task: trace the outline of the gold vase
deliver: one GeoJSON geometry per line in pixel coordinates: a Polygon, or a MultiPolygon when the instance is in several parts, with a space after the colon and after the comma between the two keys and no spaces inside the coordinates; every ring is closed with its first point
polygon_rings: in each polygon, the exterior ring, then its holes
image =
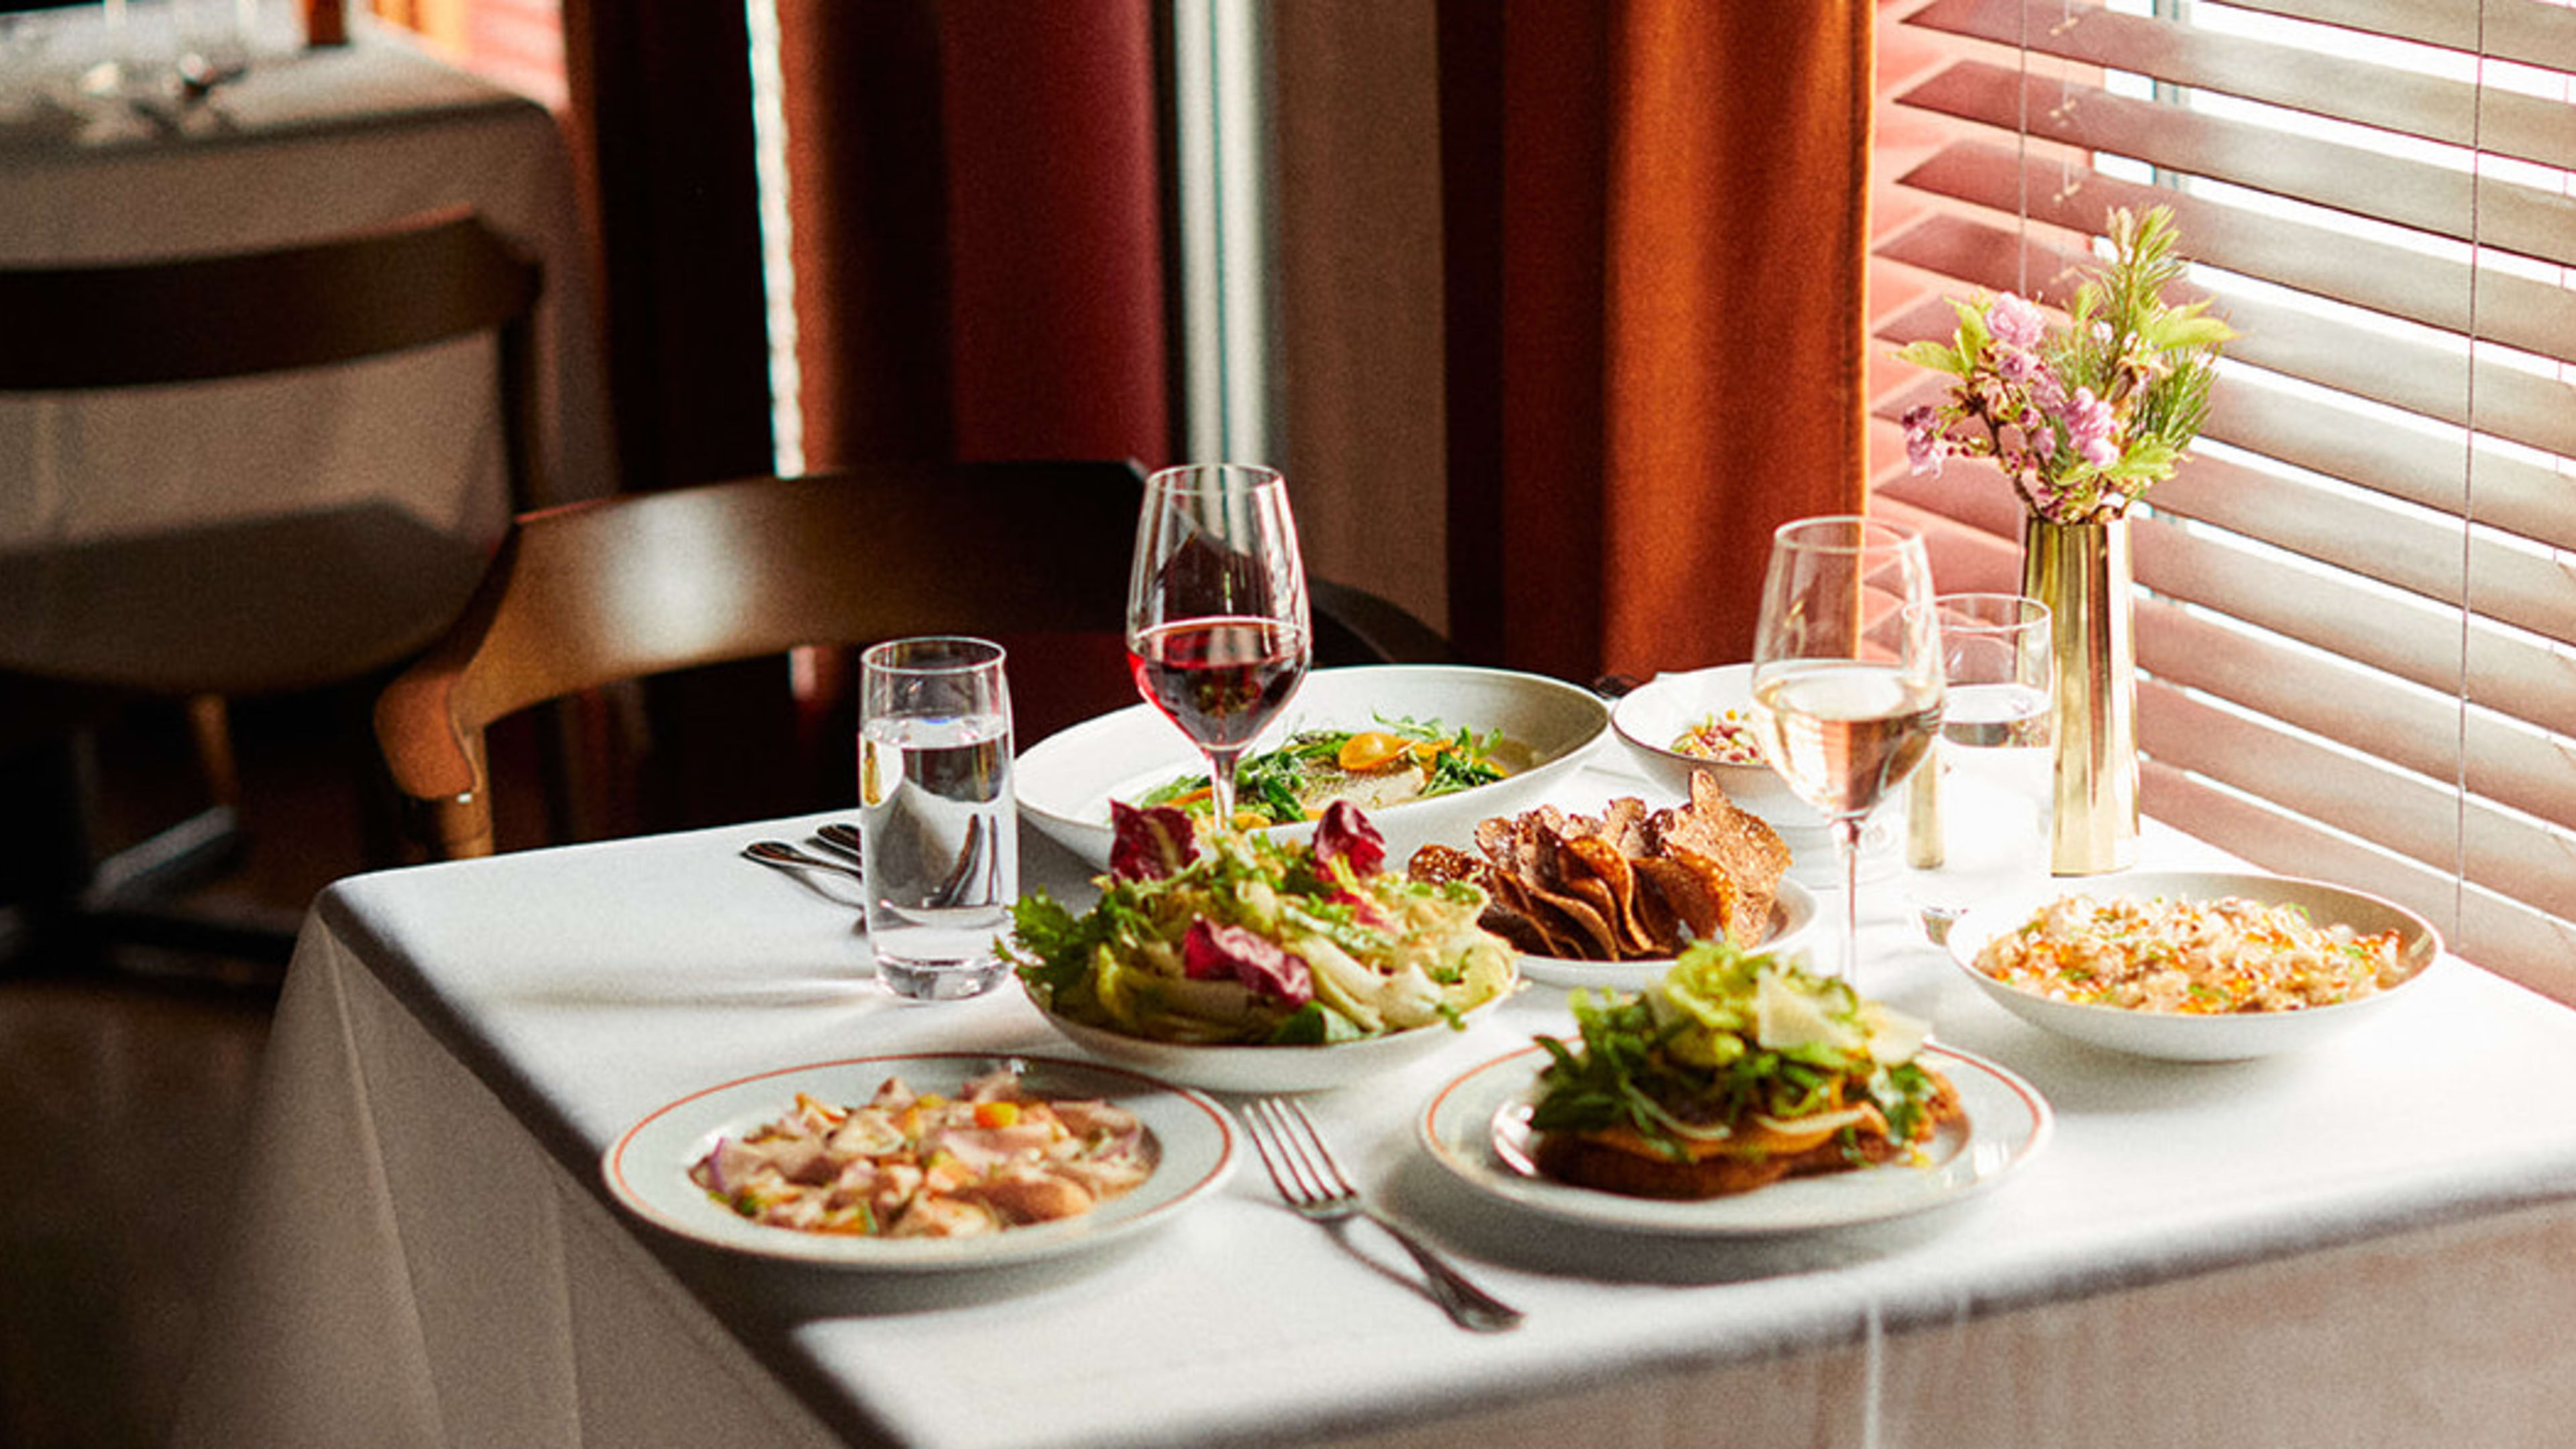
{"type": "Polygon", "coordinates": [[[2055,876],[2086,875],[2124,869],[2134,862],[2139,825],[2132,575],[2128,519],[2091,523],[2055,523],[2033,517],[2024,520],[2023,592],[2051,609],[2056,680],[2053,718],[2054,762],[2050,859],[2055,876]]]}

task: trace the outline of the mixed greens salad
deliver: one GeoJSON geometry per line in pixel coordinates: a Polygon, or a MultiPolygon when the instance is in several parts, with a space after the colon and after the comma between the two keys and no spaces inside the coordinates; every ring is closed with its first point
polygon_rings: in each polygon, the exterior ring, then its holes
{"type": "Polygon", "coordinates": [[[1310,845],[1221,830],[1198,831],[1180,808],[1112,806],[1117,839],[1098,905],[1078,916],[1039,890],[1014,907],[1014,938],[1005,945],[1034,998],[1059,1017],[1155,1040],[1205,1044],[1325,1044],[1462,1021],[1467,1013],[1505,994],[1517,979],[1512,948],[1477,925],[1486,896],[1472,883],[1420,883],[1383,871],[1384,845],[1361,811],[1345,802],[1327,808],[1310,845]]]}
{"type": "MultiPolygon", "coordinates": [[[[1479,735],[1467,728],[1448,731],[1438,722],[1379,716],[1370,730],[1318,729],[1294,733],[1280,748],[1247,756],[1237,763],[1236,827],[1248,829],[1313,820],[1335,799],[1349,799],[1365,808],[1379,808],[1413,799],[1448,794],[1501,780],[1511,773],[1513,753],[1527,754],[1497,731],[1479,735]]],[[[1181,776],[1146,793],[1135,802],[1139,807],[1178,806],[1204,816],[1210,810],[1209,777],[1203,773],[1181,776]]]]}
{"type": "Polygon", "coordinates": [[[1714,939],[1688,947],[1665,976],[1638,995],[1597,998],[1579,989],[1570,1000],[1581,1038],[1579,1049],[1551,1036],[1537,1038],[1551,1057],[1530,1125],[1542,1131],[1594,1132],[1626,1127],[1675,1161],[1689,1155],[1686,1143],[1722,1140],[1751,1124],[1823,1127],[1831,1114],[1860,1119],[1864,1103],[1875,1104],[1897,1141],[1912,1139],[1939,1086],[1914,1060],[1927,1033],[1924,1024],[1860,996],[1844,982],[1816,976],[1800,967],[1714,939]]]}

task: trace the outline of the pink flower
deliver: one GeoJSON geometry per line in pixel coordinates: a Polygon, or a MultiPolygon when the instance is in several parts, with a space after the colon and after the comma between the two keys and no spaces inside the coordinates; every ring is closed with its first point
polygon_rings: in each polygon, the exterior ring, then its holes
{"type": "Polygon", "coordinates": [[[1902,418],[1911,473],[1939,477],[1950,446],[1941,434],[1936,410],[1927,405],[1919,405],[1908,410],[1902,418]]]}
{"type": "Polygon", "coordinates": [[[2044,317],[2037,308],[2014,293],[2007,292],[1998,297],[1990,309],[1988,320],[1990,329],[1997,340],[2015,348],[2028,349],[2037,347],[2044,333],[2044,317]]]}

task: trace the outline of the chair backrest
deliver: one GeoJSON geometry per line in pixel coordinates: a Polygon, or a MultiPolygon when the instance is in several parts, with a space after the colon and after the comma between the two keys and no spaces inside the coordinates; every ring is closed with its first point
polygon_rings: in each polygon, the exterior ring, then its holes
{"type": "Polygon", "coordinates": [[[11,334],[32,344],[0,348],[0,392],[54,392],[124,388],[236,378],[342,364],[485,333],[497,337],[513,510],[532,506],[534,483],[535,362],[532,318],[543,287],[542,268],[467,209],[445,209],[381,226],[284,247],[114,263],[0,267],[0,314],[11,334]]]}
{"type": "MultiPolygon", "coordinates": [[[[542,293],[543,271],[469,210],[451,209],[287,247],[106,264],[0,267],[0,393],[84,393],[268,376],[366,361],[429,345],[491,336],[510,512],[526,511],[540,494],[534,310],[542,293]]],[[[485,544],[440,530],[383,499],[209,518],[184,525],[20,550],[0,572],[0,616],[13,622],[0,647],[0,672],[148,693],[233,695],[307,688],[366,676],[410,657],[436,637],[480,577],[485,544]]]]}
{"type": "Polygon", "coordinates": [[[853,645],[928,631],[985,635],[1120,632],[1142,480],[1132,463],[888,464],[846,473],[745,480],[604,499],[522,517],[456,626],[379,699],[377,734],[395,784],[426,814],[432,852],[446,858],[490,854],[494,843],[484,728],[527,707],[612,683],[815,645],[853,645]]]}

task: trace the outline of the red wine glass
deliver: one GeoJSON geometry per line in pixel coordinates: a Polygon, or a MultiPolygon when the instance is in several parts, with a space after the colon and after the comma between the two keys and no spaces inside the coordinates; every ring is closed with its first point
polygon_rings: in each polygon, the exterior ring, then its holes
{"type": "Polygon", "coordinates": [[[1196,744],[1209,763],[1212,815],[1221,828],[1234,825],[1235,763],[1255,736],[1281,712],[1302,683],[1312,656],[1307,586],[1284,478],[1275,470],[1251,465],[1217,464],[1170,467],[1149,477],[1141,509],[1129,591],[1126,643],[1138,690],[1196,744]]]}

